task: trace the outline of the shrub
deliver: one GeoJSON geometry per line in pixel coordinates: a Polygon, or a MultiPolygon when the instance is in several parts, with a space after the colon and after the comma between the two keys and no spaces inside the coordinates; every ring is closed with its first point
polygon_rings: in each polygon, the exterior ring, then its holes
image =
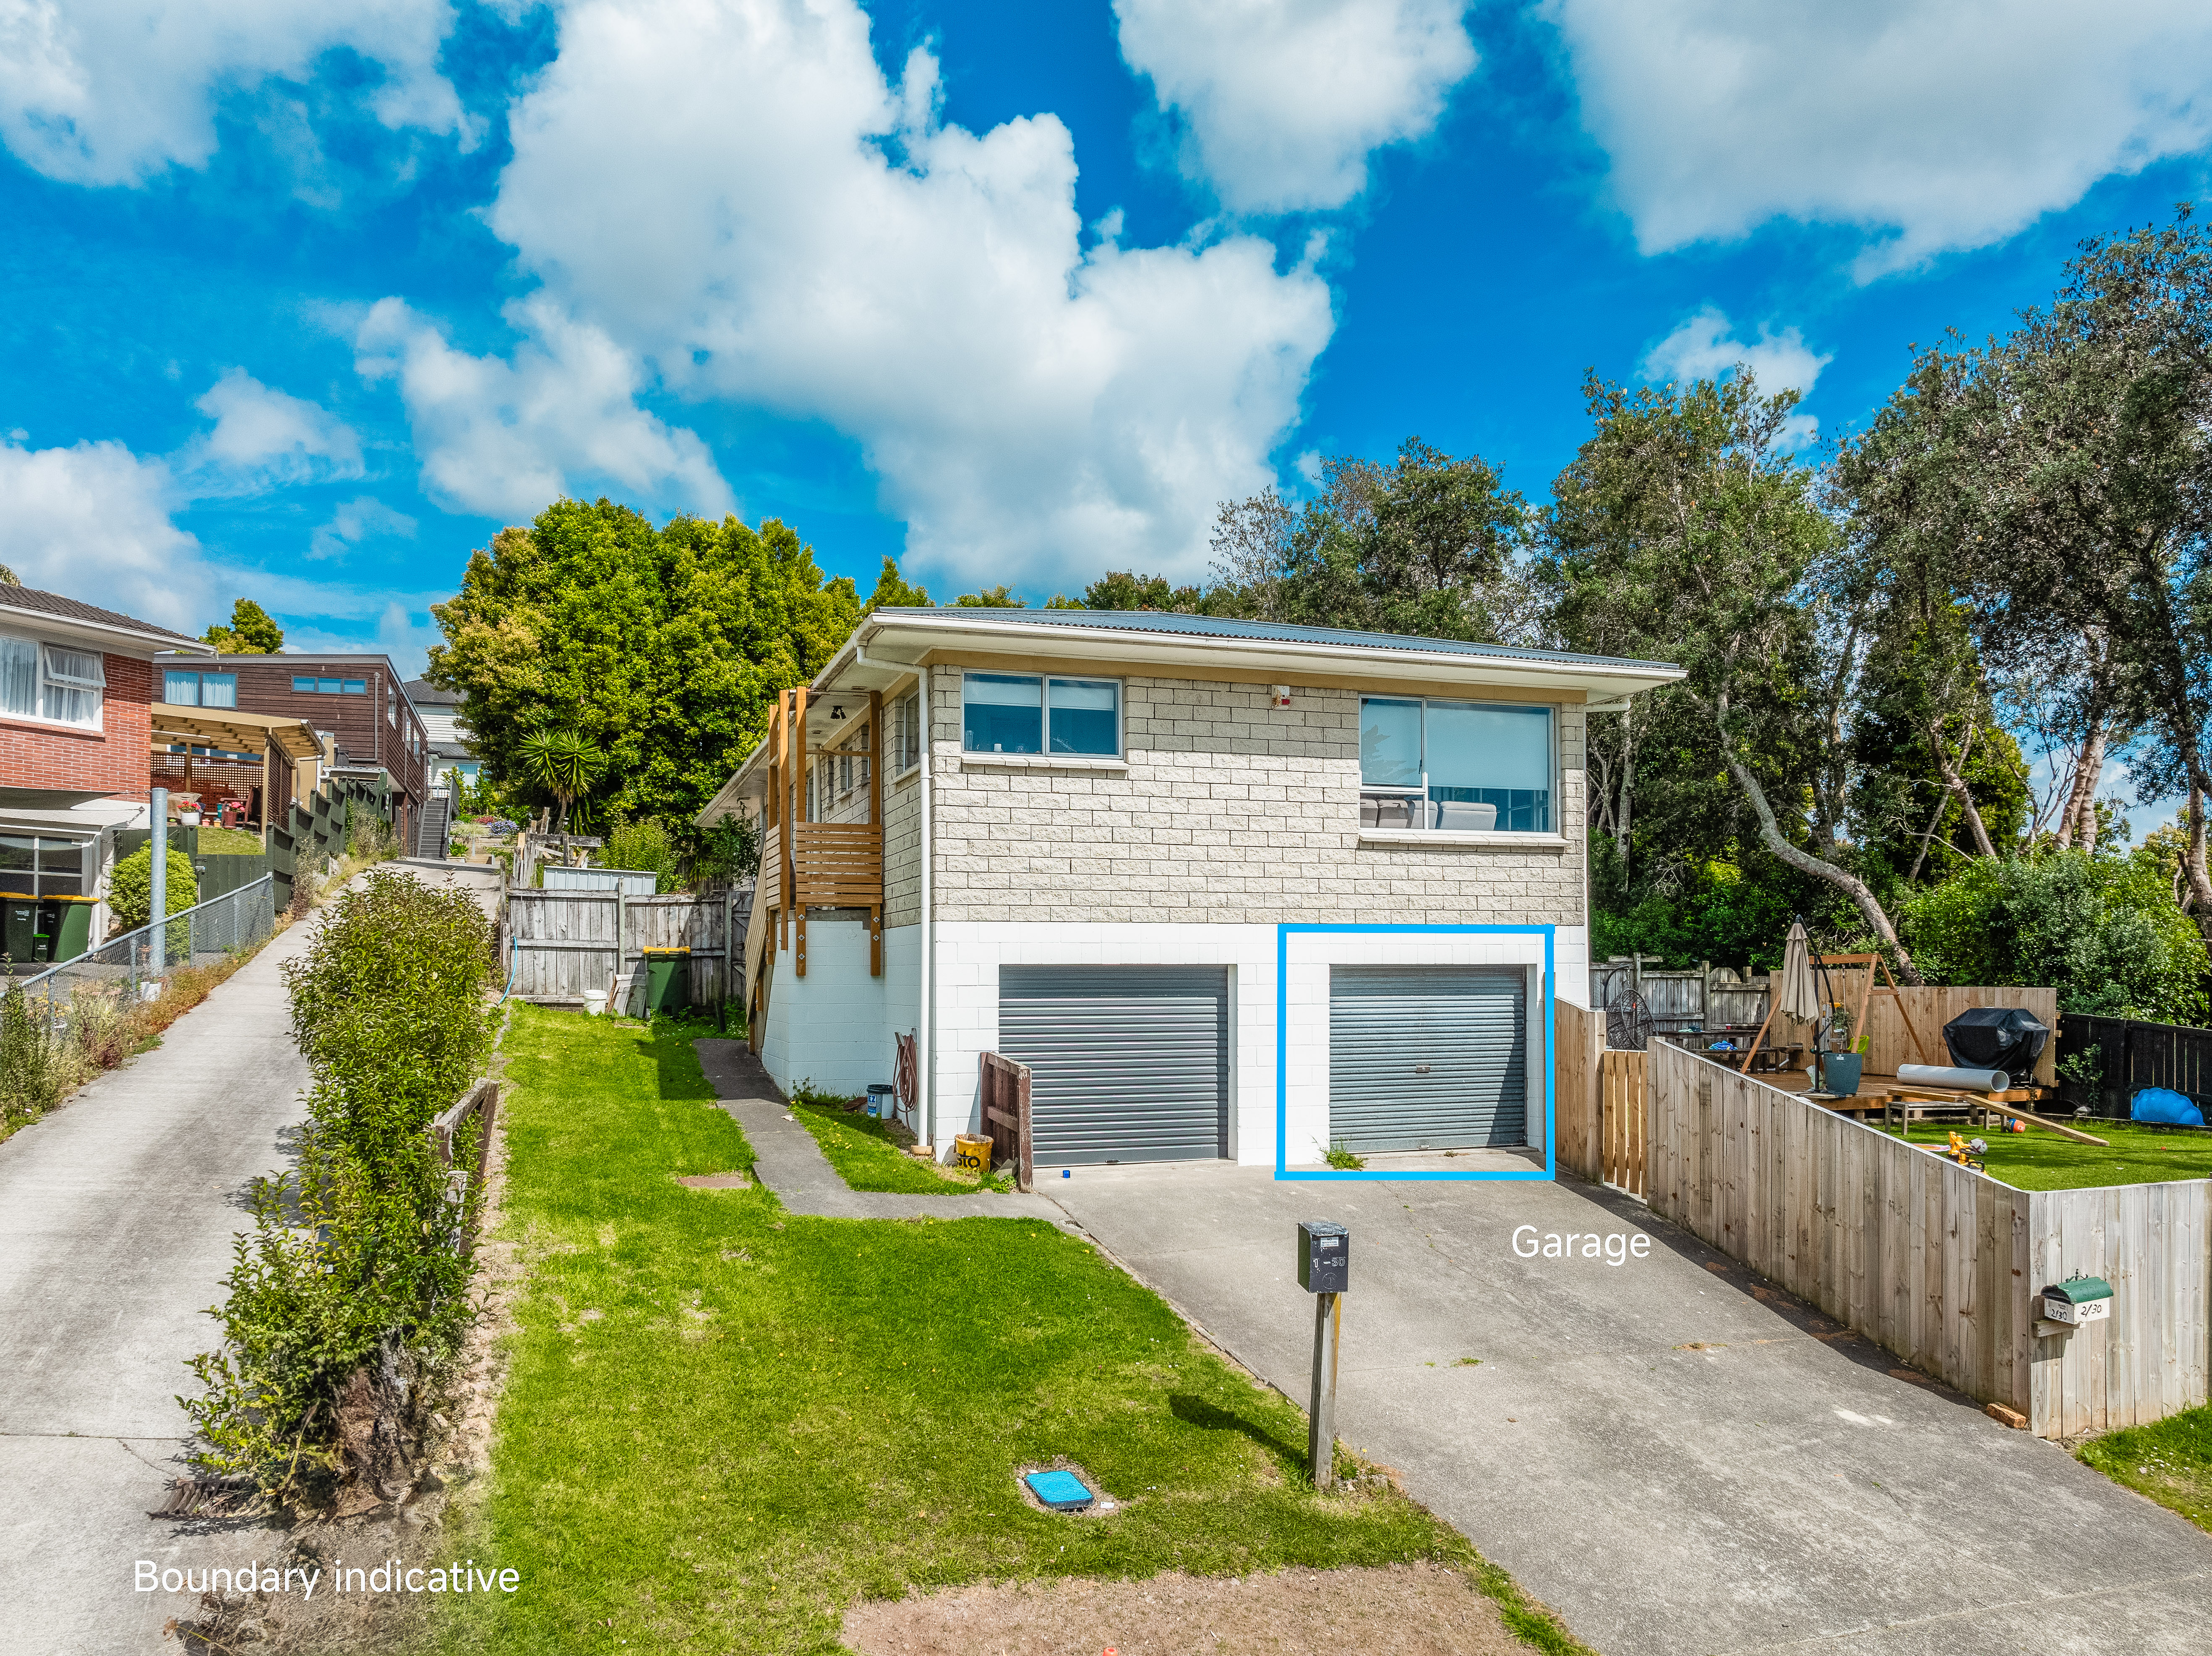
{"type": "Polygon", "coordinates": [[[373,863],[388,860],[398,855],[398,846],[392,825],[381,816],[364,813],[355,816],[349,823],[346,845],[346,854],[359,862],[373,863]]]}
{"type": "MultiPolygon", "coordinates": [[[[151,847],[150,843],[118,861],[111,877],[108,896],[110,911],[122,931],[134,930],[149,924],[151,918],[151,847]]],[[[173,915],[194,906],[198,901],[197,877],[189,857],[172,848],[167,853],[165,913],[173,915]]]]}
{"type": "Polygon", "coordinates": [[[2174,903],[2168,879],[2150,858],[2065,851],[2027,858],[1977,858],[1945,881],[1910,898],[1902,913],[1905,939],[1929,980],[1956,984],[2048,985],[2057,988],[2061,1010],[2189,1024],[2205,1016],[2208,961],[2204,939],[2174,903]]]}
{"type": "Polygon", "coordinates": [[[36,1119],[59,1100],[61,1070],[42,1022],[33,1015],[20,986],[0,990],[0,1137],[14,1125],[36,1119]]]}
{"type": "Polygon", "coordinates": [[[603,850],[605,864],[611,868],[653,872],[656,876],[656,890],[665,893],[678,889],[680,858],[676,846],[665,826],[654,817],[633,821],[618,818],[611,827],[603,850]]]}
{"type": "Polygon", "coordinates": [[[282,1489],[303,1469],[332,1471],[340,1465],[341,1392],[379,1389],[362,1374],[374,1356],[380,1375],[444,1354],[459,1334],[470,1265],[459,1243],[465,1216],[426,1128],[480,1076],[495,1039],[493,927],[469,895],[380,869],[331,901],[311,944],[285,968],[295,1039],[313,1070],[300,1175],[256,1181],[253,1231],[237,1239],[221,1349],[192,1360],[207,1395],[187,1404],[205,1444],[201,1464],[282,1489]]]}

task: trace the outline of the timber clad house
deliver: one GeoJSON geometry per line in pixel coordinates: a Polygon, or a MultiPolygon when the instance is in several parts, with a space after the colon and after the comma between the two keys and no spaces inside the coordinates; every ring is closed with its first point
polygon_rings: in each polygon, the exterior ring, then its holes
{"type": "Polygon", "coordinates": [[[1547,1014],[1553,995],[1588,1001],[1583,763],[1585,719],[1681,676],[1662,664],[1158,612],[883,609],[870,614],[811,686],[785,693],[768,737],[699,816],[702,824],[734,811],[760,820],[764,849],[742,971],[753,1040],[777,1083],[851,1092],[893,1079],[896,1044],[912,1041],[920,1079],[915,1126],[939,1148],[977,1126],[979,1057],[991,1051],[1030,1066],[1036,1160],[1049,1164],[1213,1158],[1313,1166],[1335,1144],[1359,1152],[1517,1147],[1548,1164],[1547,1014]]]}
{"type": "Polygon", "coordinates": [[[305,723],[324,737],[331,769],[384,772],[394,791],[394,828],[401,846],[411,849],[429,789],[430,743],[422,720],[404,694],[402,678],[389,658],[380,653],[223,655],[179,652],[163,655],[155,664],[162,676],[161,701],[175,707],[219,708],[305,723]]]}

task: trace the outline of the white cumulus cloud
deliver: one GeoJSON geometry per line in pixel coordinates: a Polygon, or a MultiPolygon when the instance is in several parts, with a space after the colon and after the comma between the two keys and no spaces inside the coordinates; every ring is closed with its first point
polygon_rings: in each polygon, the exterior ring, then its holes
{"type": "Polygon", "coordinates": [[[1463,25],[1464,0],[1221,0],[1198,5],[1182,0],[1115,0],[1121,48],[1131,68],[1151,80],[1162,108],[1175,112],[1183,126],[1182,166],[1187,175],[1209,183],[1232,212],[1261,213],[1340,208],[1366,188],[1368,155],[1376,149],[1421,137],[1433,129],[1451,89],[1476,66],[1476,52],[1463,25]]]}
{"type": "Polygon", "coordinates": [[[319,561],[339,557],[370,537],[388,535],[412,539],[418,527],[415,519],[390,507],[373,496],[360,495],[338,506],[327,523],[317,527],[312,535],[307,556],[319,561]]]}
{"type": "Polygon", "coordinates": [[[2212,11],[2198,0],[2138,0],[2104,7],[2069,0],[1863,0],[1846,5],[1775,4],[1757,0],[1547,0],[1543,9],[1562,35],[1589,130],[1612,158],[1613,191],[1646,253],[1740,237],[1772,218],[1856,227],[1869,238],[1858,270],[1864,277],[2004,240],[2046,212],[2071,205],[2100,178],[2203,149],[2212,131],[2212,11]]]}
{"type": "MultiPolygon", "coordinates": [[[[1646,379],[1675,381],[1724,377],[1740,366],[1749,368],[1759,389],[1771,395],[1789,389],[1808,395],[1833,354],[1818,354],[1807,345],[1799,329],[1793,326],[1775,332],[1771,325],[1763,325],[1755,341],[1736,337],[1729,318],[1719,307],[1708,305],[1686,318],[1648,351],[1641,368],[1646,379]]],[[[1777,443],[1786,450],[1804,448],[1817,440],[1818,422],[1814,416],[1799,411],[1788,416],[1777,443]]]]}
{"type": "Polygon", "coordinates": [[[735,504],[706,446],[691,431],[671,428],[635,403],[644,380],[638,361],[599,328],[578,321],[542,297],[510,307],[509,318],[526,337],[510,361],[453,349],[439,329],[394,297],[373,306],[356,336],[357,367],[366,379],[395,379],[409,415],[426,490],[445,503],[483,515],[528,518],[566,492],[570,476],[609,480],[631,490],[674,493],[704,514],[720,515],[735,504]]]}
{"type": "Polygon", "coordinates": [[[385,126],[474,136],[456,93],[437,68],[440,50],[455,20],[448,0],[0,0],[0,137],[21,161],[52,178],[87,185],[138,184],[171,166],[203,165],[216,148],[214,105],[228,91],[255,89],[270,79],[304,79],[323,53],[346,47],[380,68],[382,79],[365,101],[385,126]]]}
{"type": "MultiPolygon", "coordinates": [[[[1069,131],[1051,114],[1013,119],[980,135],[939,123],[935,60],[917,50],[894,86],[870,54],[867,18],[851,0],[580,0],[562,15],[558,55],[511,113],[514,152],[489,221],[544,285],[530,326],[538,340],[569,326],[646,365],[672,391],[818,421],[859,440],[921,560],[957,578],[1045,583],[1120,561],[1187,571],[1202,568],[1213,504],[1270,480],[1269,452],[1295,422],[1308,371],[1334,329],[1328,288],[1308,267],[1279,272],[1269,243],[1243,236],[1200,246],[1124,247],[1115,233],[1085,240],[1074,206],[1075,160],[1069,131]]],[[[479,405],[500,366],[422,345],[423,379],[444,381],[449,404],[479,405]]],[[[565,468],[550,446],[501,422],[486,470],[547,482],[565,468]]],[[[371,330],[419,340],[421,328],[382,308],[371,330]]],[[[470,465],[438,462],[440,486],[457,494],[470,465]]]]}
{"type": "Polygon", "coordinates": [[[1717,306],[1706,306],[1686,318],[1648,352],[1644,367],[1645,377],[1654,379],[1684,379],[1717,377],[1741,363],[1749,366],[1761,388],[1771,393],[1790,388],[1808,394],[1832,354],[1815,354],[1794,325],[1776,332],[1770,325],[1761,326],[1757,340],[1747,342],[1735,337],[1729,317],[1717,306]]]}
{"type": "Polygon", "coordinates": [[[10,441],[0,444],[0,498],[8,503],[0,515],[0,560],[27,586],[56,591],[180,630],[197,633],[212,596],[212,580],[198,541],[171,521],[175,485],[167,463],[135,455],[122,443],[106,441],[37,450],[10,441]]]}
{"type": "Polygon", "coordinates": [[[264,385],[240,367],[233,367],[195,403],[196,409],[216,421],[213,429],[188,446],[182,459],[206,492],[250,491],[283,484],[364,475],[360,440],[351,428],[317,404],[264,385]]]}

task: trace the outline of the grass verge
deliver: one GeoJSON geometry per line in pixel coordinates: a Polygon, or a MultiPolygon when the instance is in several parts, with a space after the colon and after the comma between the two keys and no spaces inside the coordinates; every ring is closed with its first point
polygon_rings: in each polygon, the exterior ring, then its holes
{"type": "Polygon", "coordinates": [[[920,1160],[906,1153],[885,1121],[848,1113],[841,1102],[793,1101],[793,1115],[810,1131],[836,1172],[852,1190],[913,1194],[968,1195],[983,1189],[1010,1190],[1012,1180],[1002,1175],[986,1176],[920,1160]]]}
{"type": "MultiPolygon", "coordinates": [[[[2049,1190],[2212,1178],[2212,1133],[2164,1131],[2127,1122],[2091,1120],[2081,1124],[2082,1130],[2111,1141],[2109,1149],[2081,1143],[2031,1125],[2023,1133],[1959,1128],[1965,1137],[1981,1137],[1989,1147],[1982,1159],[1988,1174],[2022,1190],[2049,1190]]],[[[1914,1125],[1909,1137],[1913,1143],[1942,1146],[1954,1129],[1922,1123],[1914,1125]]]]}
{"type": "Polygon", "coordinates": [[[2199,1407],[2149,1425],[2120,1430],[2089,1441],[2077,1450],[2078,1459],[2110,1477],[2171,1509],[2200,1527],[2212,1532],[2212,1407],[2199,1407]]]}
{"type": "Polygon", "coordinates": [[[1578,1648],[1456,1533],[1386,1485],[1322,1500],[1302,1477],[1303,1416],[1203,1349],[1165,1304],[1074,1239],[1035,1220],[874,1222],[793,1217],[761,1190],[690,1192],[669,1177],[750,1165],[744,1135],[713,1097],[682,1033],[523,1007],[507,1034],[506,1229],[521,1244],[526,1274],[485,1495],[454,1544],[521,1577],[520,1590],[443,1601],[441,1648],[505,1655],[647,1649],[830,1653],[847,1603],[988,1578],[1143,1577],[1172,1567],[1204,1574],[1427,1559],[1466,1573],[1539,1649],[1578,1648]],[[1061,1454],[1076,1460],[1128,1505],[1110,1517],[1074,1520],[1033,1511],[1016,1494],[1016,1470],[1061,1454]]]}

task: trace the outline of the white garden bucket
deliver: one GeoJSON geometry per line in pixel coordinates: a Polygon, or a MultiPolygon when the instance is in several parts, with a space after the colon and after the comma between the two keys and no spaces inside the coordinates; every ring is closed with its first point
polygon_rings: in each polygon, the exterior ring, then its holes
{"type": "Polygon", "coordinates": [[[598,1016],[605,1014],[609,996],[605,990],[587,990],[582,992],[586,1016],[598,1016]]]}

